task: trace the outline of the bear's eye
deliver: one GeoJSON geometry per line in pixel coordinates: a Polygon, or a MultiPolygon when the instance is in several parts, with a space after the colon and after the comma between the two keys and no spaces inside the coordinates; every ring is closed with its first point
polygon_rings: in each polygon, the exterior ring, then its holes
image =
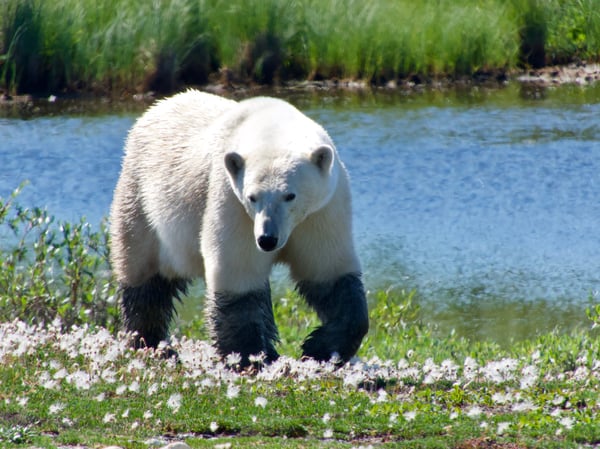
{"type": "Polygon", "coordinates": [[[251,203],[256,203],[257,199],[255,195],[250,195],[249,194],[248,199],[251,203]]]}
{"type": "Polygon", "coordinates": [[[284,200],[285,202],[289,202],[293,201],[296,197],[296,194],[292,193],[288,193],[290,194],[285,195],[284,200]]]}

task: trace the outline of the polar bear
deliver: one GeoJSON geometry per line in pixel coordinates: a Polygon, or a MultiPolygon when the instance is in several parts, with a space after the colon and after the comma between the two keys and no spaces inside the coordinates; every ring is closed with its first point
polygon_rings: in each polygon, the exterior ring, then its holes
{"type": "Polygon", "coordinates": [[[317,313],[322,323],[302,344],[303,355],[322,361],[335,357],[347,362],[355,353],[368,329],[368,316],[360,265],[353,244],[350,188],[348,176],[332,141],[324,129],[287,102],[276,98],[258,97],[238,102],[195,90],[190,90],[156,103],[133,126],[127,138],[121,173],[116,187],[110,216],[111,258],[113,270],[122,290],[121,308],[126,329],[137,333],[136,346],[155,347],[168,337],[169,324],[174,312],[174,299],[185,293],[189,281],[202,276],[206,284],[206,311],[211,337],[220,356],[239,353],[243,365],[248,365],[251,355],[262,353],[267,362],[277,359],[276,345],[278,333],[273,314],[269,283],[270,272],[275,263],[287,264],[299,292],[317,313]]]}

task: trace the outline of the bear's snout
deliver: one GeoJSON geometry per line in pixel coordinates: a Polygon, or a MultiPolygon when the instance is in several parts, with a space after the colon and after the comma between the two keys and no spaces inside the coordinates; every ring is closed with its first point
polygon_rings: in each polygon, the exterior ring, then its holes
{"type": "Polygon", "coordinates": [[[278,242],[278,238],[275,236],[266,234],[262,234],[264,235],[259,236],[257,240],[258,245],[260,249],[267,252],[272,251],[276,248],[278,242]]]}

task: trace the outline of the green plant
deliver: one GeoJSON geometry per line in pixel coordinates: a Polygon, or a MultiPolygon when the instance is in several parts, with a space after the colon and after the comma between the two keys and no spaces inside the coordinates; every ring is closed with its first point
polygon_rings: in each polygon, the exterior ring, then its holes
{"type": "Polygon", "coordinates": [[[22,319],[30,323],[49,323],[58,318],[66,328],[76,324],[92,324],[106,327],[114,331],[118,328],[119,318],[115,284],[111,278],[108,263],[108,234],[104,224],[99,231],[95,231],[82,218],[78,223],[58,222],[44,210],[39,208],[23,208],[15,202],[19,188],[6,200],[0,199],[0,232],[3,236],[0,252],[0,320],[22,319]]]}
{"type": "Polygon", "coordinates": [[[596,327],[600,326],[600,304],[599,304],[594,305],[594,306],[586,308],[586,315],[588,318],[592,323],[592,328],[596,328],[596,327]]]}
{"type": "Polygon", "coordinates": [[[155,90],[165,92],[179,89],[184,84],[202,84],[220,74],[230,81],[252,81],[265,84],[302,78],[359,79],[379,84],[400,78],[420,79],[469,76],[480,71],[513,69],[519,64],[538,66],[548,63],[600,58],[600,0],[529,0],[525,1],[479,0],[438,1],[378,0],[371,1],[311,0],[185,0],[142,2],[126,2],[122,0],[66,0],[59,2],[36,0],[3,0],[0,18],[0,81],[11,92],[81,88],[117,91],[155,90]]]}
{"type": "Polygon", "coordinates": [[[14,425],[5,427],[0,426],[0,442],[5,442],[11,444],[23,444],[30,443],[34,433],[30,426],[14,425]]]}

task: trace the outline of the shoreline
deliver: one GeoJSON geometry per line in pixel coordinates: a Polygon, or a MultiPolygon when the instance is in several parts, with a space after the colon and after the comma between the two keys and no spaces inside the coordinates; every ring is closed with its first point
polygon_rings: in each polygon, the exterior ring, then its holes
{"type": "Polygon", "coordinates": [[[472,88],[476,87],[501,88],[510,83],[518,83],[535,87],[546,88],[565,85],[590,86],[600,81],[600,63],[579,62],[565,65],[548,66],[541,68],[516,70],[511,72],[499,71],[482,71],[469,76],[454,77],[448,76],[426,76],[414,75],[410,77],[378,84],[374,84],[365,80],[345,79],[303,80],[294,80],[271,84],[257,84],[247,80],[232,80],[225,74],[220,76],[220,80],[201,85],[183,85],[171,92],[159,93],[151,91],[143,92],[131,92],[127,91],[119,93],[101,89],[47,93],[11,95],[0,91],[0,107],[27,107],[42,101],[53,103],[64,100],[80,100],[91,99],[115,101],[152,102],[159,98],[172,95],[188,88],[192,88],[224,96],[245,96],[266,91],[338,91],[357,92],[361,91],[418,92],[430,90],[442,90],[456,88],[472,88]]]}

